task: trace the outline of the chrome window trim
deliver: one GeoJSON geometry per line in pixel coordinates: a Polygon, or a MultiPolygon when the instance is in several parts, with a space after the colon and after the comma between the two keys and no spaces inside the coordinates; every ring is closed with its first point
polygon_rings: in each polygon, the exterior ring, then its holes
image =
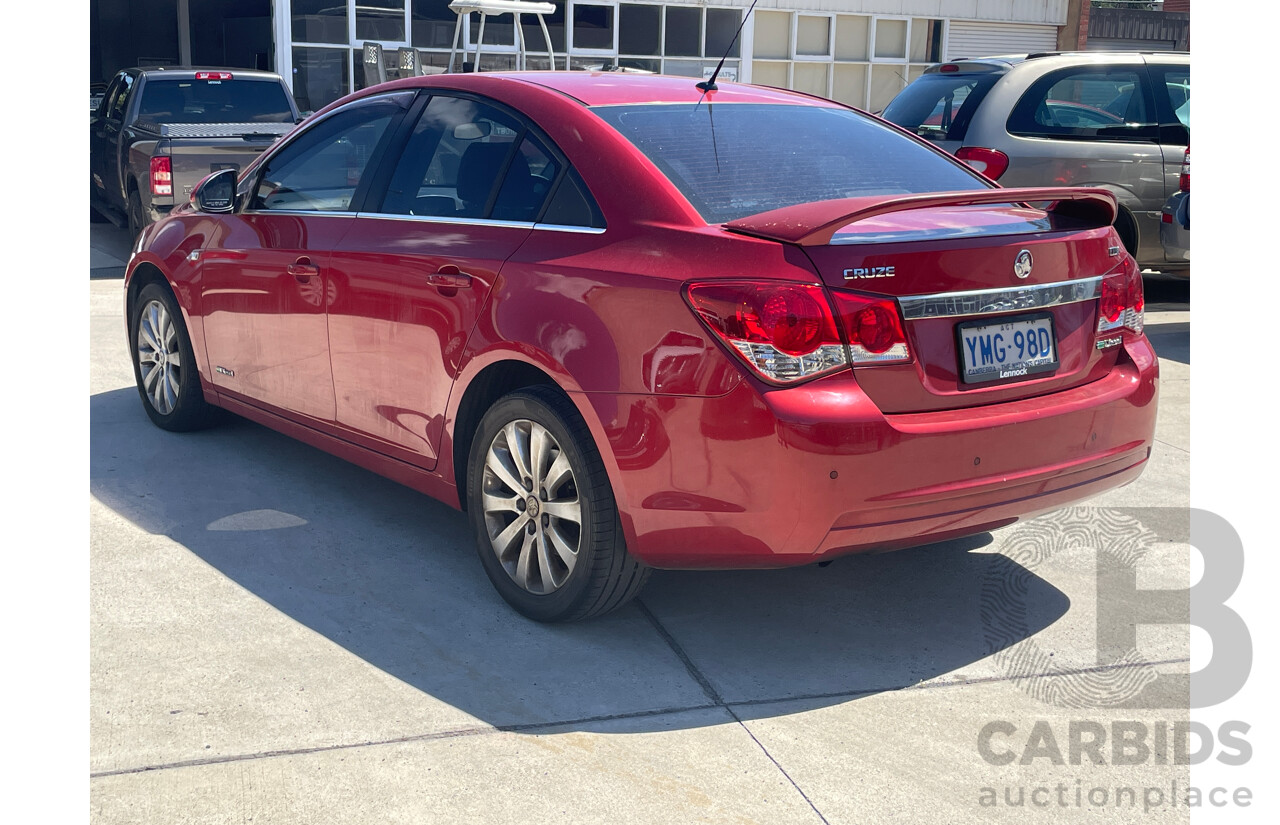
{"type": "Polygon", "coordinates": [[[372,212],[355,213],[355,217],[385,220],[402,220],[426,223],[435,223],[449,225],[467,225],[516,228],[590,234],[601,234],[605,232],[605,228],[536,223],[536,222],[473,218],[453,218],[441,216],[423,216],[403,214],[372,212]]]}
{"type": "Polygon", "coordinates": [[[920,295],[902,296],[897,299],[905,320],[997,314],[1017,311],[1045,309],[1056,306],[1092,300],[1100,296],[1103,275],[1087,278],[1048,284],[920,295]]]}
{"type": "Polygon", "coordinates": [[[606,227],[598,227],[536,223],[533,228],[536,230],[541,230],[595,235],[602,234],[606,231],[606,227]]]}
{"type": "Polygon", "coordinates": [[[314,216],[355,217],[360,213],[345,211],[307,210],[249,210],[247,209],[240,212],[241,215],[274,215],[307,217],[314,216]]]}
{"type": "Polygon", "coordinates": [[[371,212],[359,212],[355,217],[383,220],[394,220],[451,225],[468,225],[532,229],[536,225],[532,222],[510,221],[476,218],[454,218],[439,216],[422,216],[406,214],[371,212]]]}

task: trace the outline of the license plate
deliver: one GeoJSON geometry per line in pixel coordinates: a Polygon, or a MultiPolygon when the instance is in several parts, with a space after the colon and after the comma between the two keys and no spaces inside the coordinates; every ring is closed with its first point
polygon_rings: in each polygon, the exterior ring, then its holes
{"type": "Polygon", "coordinates": [[[957,336],[961,354],[961,375],[963,383],[972,384],[1019,378],[1055,370],[1058,364],[1052,314],[1047,313],[1002,319],[998,322],[969,322],[957,325],[957,336]]]}

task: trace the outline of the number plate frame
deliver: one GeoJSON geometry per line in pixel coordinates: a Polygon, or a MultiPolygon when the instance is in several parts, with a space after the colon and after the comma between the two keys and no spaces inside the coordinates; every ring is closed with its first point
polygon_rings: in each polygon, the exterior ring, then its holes
{"type": "Polygon", "coordinates": [[[957,351],[958,376],[962,385],[973,387],[990,385],[1000,383],[1011,383],[1028,379],[1037,375],[1056,371],[1060,365],[1058,348],[1059,344],[1054,316],[1051,311],[1042,311],[1002,317],[997,319],[987,318],[957,323],[955,327],[955,340],[957,351]],[[1004,324],[1047,319],[1053,347],[1053,361],[1027,368],[1027,373],[1002,377],[998,370],[988,376],[970,376],[966,367],[966,352],[963,331],[983,327],[997,327],[1004,324]]]}

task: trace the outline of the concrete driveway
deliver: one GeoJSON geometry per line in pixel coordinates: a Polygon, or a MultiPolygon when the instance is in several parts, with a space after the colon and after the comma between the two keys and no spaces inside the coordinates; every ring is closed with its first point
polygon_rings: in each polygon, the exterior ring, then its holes
{"type": "MultiPolygon", "coordinates": [[[[1144,788],[1187,787],[1187,766],[1115,763],[1108,743],[1104,765],[1068,758],[1070,723],[1169,725],[1188,716],[1177,676],[1189,670],[1186,627],[1143,627],[1135,651],[1098,650],[1098,549],[1071,543],[1049,553],[1026,553],[1027,528],[1016,526],[974,539],[784,572],[656,573],[639,601],[602,620],[569,626],[535,625],[506,608],[481,571],[463,514],[240,418],[199,434],[175,435],[150,425],[134,387],[123,331],[121,282],[104,271],[91,281],[91,819],[99,823],[242,822],[827,822],[832,823],[1021,821],[1188,821],[1186,806],[1144,809],[1144,788]],[[986,735],[988,749],[1019,756],[1037,719],[1059,736],[1064,765],[1048,757],[992,765],[979,747],[990,724],[1013,725],[1013,734],[986,735]],[[1144,680],[1146,692],[1104,709],[1079,705],[1099,683],[1115,694],[1130,676],[1144,680]],[[1109,789],[1102,807],[1088,801],[1093,788],[1109,789]]],[[[1030,526],[1056,536],[1067,520],[1144,531],[1138,586],[1178,588],[1188,584],[1189,378],[1187,286],[1162,281],[1149,285],[1149,332],[1163,358],[1159,443],[1139,482],[1030,526]]]]}

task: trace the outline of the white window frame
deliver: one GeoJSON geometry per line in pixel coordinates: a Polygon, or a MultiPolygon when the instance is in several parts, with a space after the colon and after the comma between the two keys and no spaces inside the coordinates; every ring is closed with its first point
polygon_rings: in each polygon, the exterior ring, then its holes
{"type": "Polygon", "coordinates": [[[814,13],[797,11],[792,14],[790,53],[792,61],[809,62],[834,61],[834,53],[836,18],[836,13],[814,13]],[[802,55],[798,53],[799,17],[822,18],[828,18],[828,26],[827,51],[822,55],[802,55]]]}
{"type": "Polygon", "coordinates": [[[566,29],[566,52],[571,56],[575,55],[589,57],[617,57],[619,41],[619,0],[567,0],[566,5],[565,23],[566,29]],[[609,49],[581,48],[577,47],[574,42],[574,25],[573,16],[574,10],[579,6],[601,6],[613,9],[612,45],[609,49]]]}

